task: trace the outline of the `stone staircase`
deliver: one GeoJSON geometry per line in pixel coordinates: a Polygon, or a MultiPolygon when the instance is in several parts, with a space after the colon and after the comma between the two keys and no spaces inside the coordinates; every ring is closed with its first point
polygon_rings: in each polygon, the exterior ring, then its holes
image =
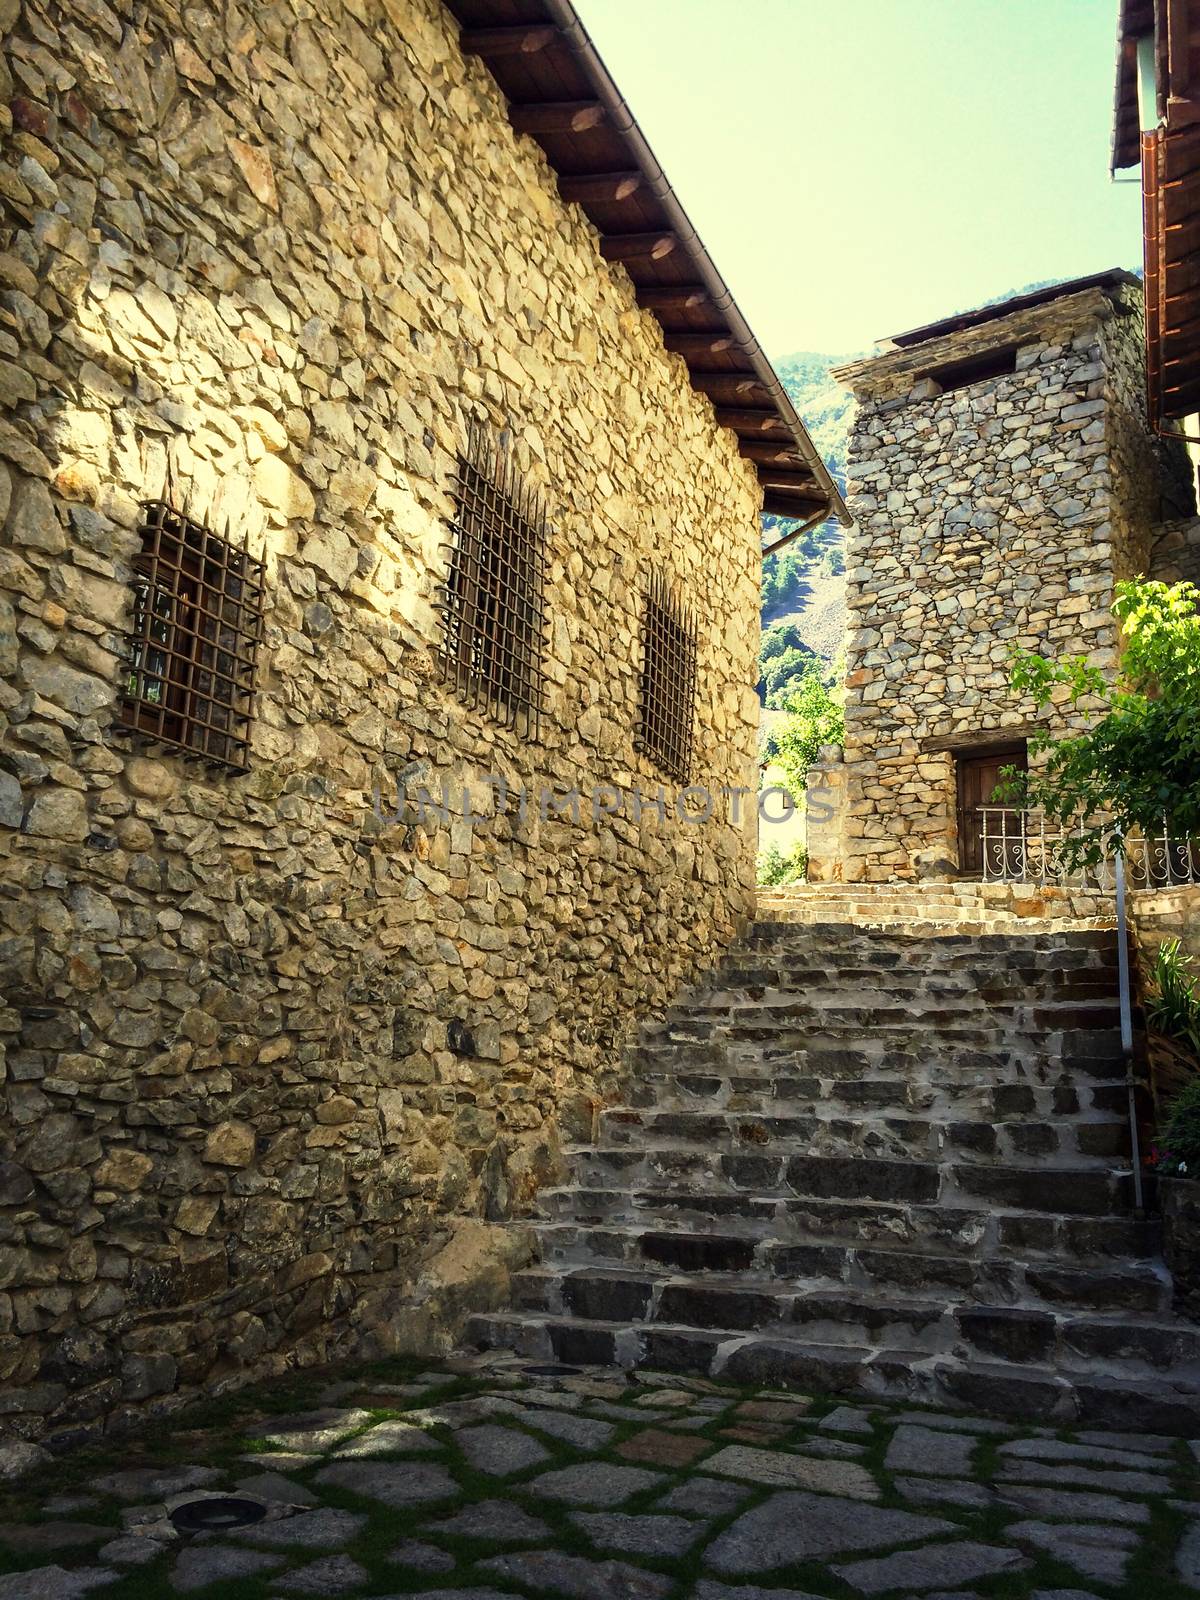
{"type": "Polygon", "coordinates": [[[516,1276],[512,1309],[473,1321],[473,1340],[542,1360],[643,1366],[739,1381],[958,1404],[1063,1423],[1200,1432],[1200,1326],[1176,1318],[1154,1223],[1135,1217],[1116,1000],[1116,943],[1113,931],[1031,914],[1003,933],[963,934],[913,918],[873,926],[764,913],[706,983],[690,992],[631,1050],[629,1103],[600,1113],[596,1142],[569,1151],[570,1183],[539,1196],[540,1264],[516,1276]]]}
{"type": "Polygon", "coordinates": [[[943,930],[979,934],[1034,927],[1048,931],[1114,927],[1114,895],[1087,889],[1000,881],[991,882],[939,880],[923,883],[850,884],[838,883],[805,883],[759,889],[758,906],[760,916],[793,922],[851,922],[861,926],[902,928],[912,932],[943,930]]]}

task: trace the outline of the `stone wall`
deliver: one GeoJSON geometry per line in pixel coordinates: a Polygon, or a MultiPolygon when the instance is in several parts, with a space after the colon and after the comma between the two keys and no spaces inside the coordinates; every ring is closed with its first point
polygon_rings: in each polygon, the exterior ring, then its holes
{"type": "Polygon", "coordinates": [[[724,798],[703,827],[629,807],[600,826],[539,810],[538,789],[657,788],[663,777],[634,747],[640,593],[653,563],[673,573],[699,617],[696,782],[752,786],[759,559],[758,485],[619,269],[606,266],[583,212],[562,202],[539,149],[511,133],[500,94],[436,0],[286,0],[259,6],[0,3],[4,232],[0,252],[0,610],[0,817],[4,1090],[0,1180],[0,1427],[65,1434],[291,1364],[451,1338],[465,1310],[503,1292],[505,1250],[492,1223],[520,1210],[617,1081],[628,1026],[713,960],[753,904],[753,820],[724,798]],[[250,772],[236,777],[147,748],[112,726],[141,502],[160,493],[266,557],[268,608],[250,772]],[[510,438],[519,468],[550,504],[546,729],[538,745],[463,707],[439,683],[435,662],[454,461],[469,417],[510,438]],[[452,815],[390,818],[395,772],[413,762],[434,794],[448,781],[452,815]],[[484,808],[491,771],[535,795],[530,811],[473,827],[459,797],[484,808]]]}
{"type": "Polygon", "coordinates": [[[1181,518],[1168,521],[1158,528],[1151,556],[1150,572],[1153,577],[1169,583],[1187,581],[1200,585],[1200,518],[1181,518]]]}
{"type": "Polygon", "coordinates": [[[1154,949],[1166,939],[1179,937],[1184,948],[1200,963],[1200,884],[1150,891],[1135,891],[1129,896],[1130,919],[1138,945],[1148,959],[1152,957],[1154,949]]]}
{"type": "Polygon", "coordinates": [[[819,750],[817,764],[809,770],[804,818],[807,861],[807,882],[837,882],[842,876],[844,865],[844,838],[846,771],[841,746],[829,746],[819,750]]]}
{"type": "MultiPolygon", "coordinates": [[[[842,369],[859,402],[849,452],[850,507],[857,523],[849,539],[844,849],[846,879],[879,881],[951,874],[959,868],[955,751],[1027,738],[1041,722],[1033,701],[1016,697],[1008,686],[1009,655],[1013,646],[1056,654],[1083,654],[1103,670],[1115,670],[1118,640],[1110,609],[1115,581],[1145,568],[1166,482],[1175,485],[1176,462],[1164,476],[1163,450],[1146,430],[1140,396],[1140,290],[1131,283],[1077,292],[842,369]],[[1015,347],[1016,371],[943,392],[929,371],[1015,347]]],[[[1084,725],[1097,708],[1058,702],[1045,723],[1057,732],[1084,725]]]]}

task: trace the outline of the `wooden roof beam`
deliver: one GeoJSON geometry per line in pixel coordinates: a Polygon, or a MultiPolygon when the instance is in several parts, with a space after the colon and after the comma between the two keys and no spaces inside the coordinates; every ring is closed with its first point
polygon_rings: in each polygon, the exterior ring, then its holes
{"type": "MultiPolygon", "coordinates": [[[[688,361],[701,360],[709,356],[725,354],[737,347],[731,335],[720,333],[700,333],[666,332],[663,338],[668,351],[681,355],[688,361]]],[[[739,374],[732,372],[728,376],[736,378],[739,374]]]]}
{"type": "Polygon", "coordinates": [[[766,514],[806,520],[816,514],[836,515],[828,499],[819,493],[803,496],[777,491],[766,485],[764,495],[762,510],[766,514]]]}
{"type": "Polygon", "coordinates": [[[798,493],[812,495],[817,488],[816,482],[811,473],[783,470],[771,466],[759,465],[758,469],[759,479],[765,488],[782,491],[794,491],[798,493]]]}
{"type": "Polygon", "coordinates": [[[769,394],[753,374],[733,372],[705,371],[691,368],[689,374],[693,387],[712,398],[716,404],[740,399],[751,403],[756,399],[770,399],[769,394]]]}
{"type": "Polygon", "coordinates": [[[622,235],[617,234],[600,236],[600,252],[609,262],[626,262],[644,260],[656,261],[664,259],[673,253],[678,243],[676,235],[670,232],[660,231],[622,235]]]}
{"type": "Polygon", "coordinates": [[[594,129],[604,121],[606,116],[604,106],[598,101],[570,101],[572,102],[511,103],[509,109],[510,122],[516,131],[536,135],[579,133],[594,129]]]}
{"type": "Polygon", "coordinates": [[[557,182],[562,198],[570,202],[587,203],[620,202],[630,198],[642,188],[645,182],[644,175],[637,171],[573,175],[561,175],[557,182]]]}
{"type": "Polygon", "coordinates": [[[683,313],[711,308],[712,303],[707,291],[703,286],[695,285],[671,286],[639,286],[637,292],[639,303],[646,309],[657,314],[683,313]]]}
{"type": "Polygon", "coordinates": [[[519,26],[464,29],[460,35],[460,46],[465,54],[477,56],[485,60],[497,60],[507,57],[535,54],[549,47],[560,37],[559,31],[554,25],[529,25],[519,26]]]}
{"type": "Polygon", "coordinates": [[[773,411],[718,407],[716,411],[716,418],[719,425],[730,428],[739,433],[764,433],[774,428],[785,431],[783,422],[777,412],[773,411]]]}
{"type": "Polygon", "coordinates": [[[793,446],[768,442],[744,441],[740,452],[750,460],[772,467],[795,470],[802,468],[803,463],[793,446]]]}

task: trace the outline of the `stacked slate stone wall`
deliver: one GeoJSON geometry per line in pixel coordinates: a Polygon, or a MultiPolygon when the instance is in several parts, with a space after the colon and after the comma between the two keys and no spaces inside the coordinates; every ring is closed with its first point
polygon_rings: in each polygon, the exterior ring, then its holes
{"type": "Polygon", "coordinates": [[[358,1350],[445,1345],[468,1309],[503,1293],[506,1246],[495,1223],[523,1207],[616,1083],[625,1032],[715,958],[753,905],[753,832],[723,797],[704,826],[629,806],[599,825],[541,809],[539,795],[609,784],[654,796],[664,776],[635,746],[641,591],[654,565],[676,578],[698,621],[694,779],[714,789],[753,783],[759,554],[757,481],[578,210],[563,203],[538,147],[510,131],[501,94],[436,0],[284,0],[258,5],[1,2],[0,521],[0,981],[6,1061],[0,1124],[0,1428],[63,1434],[253,1375],[358,1350]],[[249,772],[239,777],[148,747],[113,726],[141,502],[159,495],[265,557],[268,606],[249,772]],[[538,743],[459,703],[439,679],[436,655],[454,465],[470,417],[501,438],[549,506],[547,717],[538,743]],[[448,784],[450,817],[393,810],[396,771],[408,767],[435,796],[448,784]],[[461,798],[488,814],[493,771],[533,797],[527,812],[473,826],[461,798]]]}
{"type": "Polygon", "coordinates": [[[1166,940],[1178,938],[1185,952],[1200,963],[1200,883],[1159,890],[1134,892],[1130,897],[1131,918],[1137,942],[1146,962],[1151,961],[1159,945],[1166,940]]]}
{"type": "Polygon", "coordinates": [[[1117,636],[1110,610],[1116,580],[1148,569],[1152,526],[1164,502],[1164,484],[1187,496],[1186,464],[1167,454],[1147,431],[1141,385],[1141,290],[1126,284],[1078,292],[855,365],[842,373],[859,400],[849,451],[850,506],[857,523],[849,539],[845,807],[841,820],[841,872],[849,881],[950,875],[958,869],[955,756],[958,750],[1025,739],[1041,724],[1060,732],[1086,725],[1099,707],[1056,703],[1047,717],[1009,688],[1009,657],[1013,646],[1058,655],[1082,654],[1106,672],[1116,670],[1117,636]],[[944,391],[927,376],[931,369],[1015,347],[1016,371],[944,391]]]}

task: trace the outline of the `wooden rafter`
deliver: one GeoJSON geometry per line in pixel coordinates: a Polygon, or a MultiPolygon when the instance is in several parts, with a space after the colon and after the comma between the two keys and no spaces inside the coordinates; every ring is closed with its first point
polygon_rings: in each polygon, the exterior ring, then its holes
{"type": "Polygon", "coordinates": [[[580,133],[596,128],[605,121],[605,109],[599,101],[570,101],[566,102],[548,102],[510,105],[509,118],[516,131],[536,135],[580,133]]]}
{"type": "Polygon", "coordinates": [[[507,57],[535,54],[549,47],[559,38],[559,30],[551,25],[523,26],[464,29],[460,35],[460,44],[464,53],[492,61],[507,57]]]}

